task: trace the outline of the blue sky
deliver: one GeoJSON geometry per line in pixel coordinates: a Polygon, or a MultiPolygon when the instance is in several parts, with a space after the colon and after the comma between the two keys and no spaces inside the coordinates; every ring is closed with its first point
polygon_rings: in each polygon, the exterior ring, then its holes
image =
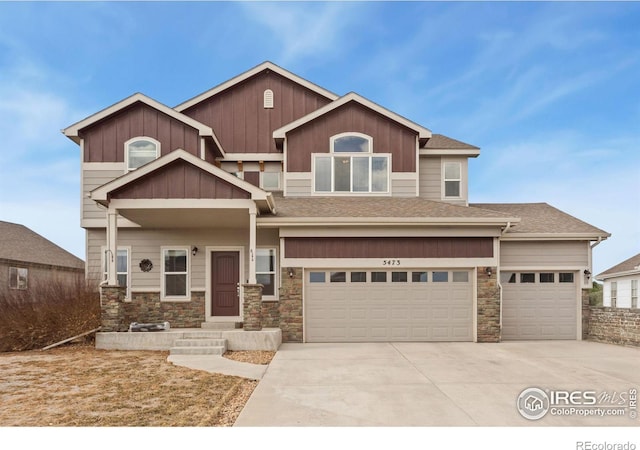
{"type": "Polygon", "coordinates": [[[470,197],[472,202],[547,202],[614,235],[594,249],[594,269],[597,273],[640,251],[640,3],[405,2],[260,3],[256,2],[150,2],[64,3],[0,2],[0,220],[22,223],[84,259],[84,233],[79,224],[79,148],[60,133],[61,129],[138,91],[172,107],[264,61],[269,60],[340,95],[354,91],[435,131],[481,147],[483,153],[470,164],[470,197]]]}

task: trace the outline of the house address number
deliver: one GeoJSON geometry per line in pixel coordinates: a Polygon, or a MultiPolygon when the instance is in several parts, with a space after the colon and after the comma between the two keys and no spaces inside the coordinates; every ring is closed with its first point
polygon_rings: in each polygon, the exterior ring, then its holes
{"type": "Polygon", "coordinates": [[[386,259],[382,261],[382,265],[385,266],[399,266],[401,263],[399,259],[386,259]]]}

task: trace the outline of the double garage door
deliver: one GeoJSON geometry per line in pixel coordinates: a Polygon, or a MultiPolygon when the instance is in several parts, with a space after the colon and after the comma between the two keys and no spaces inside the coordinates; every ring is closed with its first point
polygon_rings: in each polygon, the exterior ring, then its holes
{"type": "Polygon", "coordinates": [[[515,272],[503,271],[501,275],[501,283],[503,287],[503,323],[502,336],[503,340],[573,340],[577,338],[577,318],[578,298],[576,272],[515,272]]]}
{"type": "Polygon", "coordinates": [[[473,293],[472,270],[427,270],[423,269],[395,270],[336,269],[318,270],[305,271],[305,305],[304,309],[306,342],[440,341],[473,341],[473,293]]]}

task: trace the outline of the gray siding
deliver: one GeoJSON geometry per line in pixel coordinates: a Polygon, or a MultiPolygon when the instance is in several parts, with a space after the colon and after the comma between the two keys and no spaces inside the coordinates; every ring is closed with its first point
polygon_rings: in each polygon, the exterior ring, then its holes
{"type": "Polygon", "coordinates": [[[92,169],[83,169],[82,205],[82,219],[98,219],[105,220],[105,213],[104,209],[99,208],[95,202],[88,197],[89,193],[93,190],[123,175],[124,173],[124,163],[121,170],[116,170],[109,169],[105,170],[97,170],[92,167],[92,169]]]}
{"type": "Polygon", "coordinates": [[[286,180],[287,192],[287,196],[310,196],[312,192],[312,176],[309,172],[309,178],[304,179],[294,178],[296,179],[288,178],[286,180]]]}
{"type": "Polygon", "coordinates": [[[441,186],[442,182],[441,173],[441,157],[421,157],[419,160],[419,195],[426,199],[440,201],[441,199],[441,186]]]}
{"type": "Polygon", "coordinates": [[[395,179],[393,172],[391,175],[391,192],[392,196],[399,197],[416,197],[416,179],[395,179]]]}
{"type": "Polygon", "coordinates": [[[541,268],[570,266],[575,267],[588,267],[588,247],[586,243],[581,241],[556,241],[516,242],[502,241],[500,254],[501,258],[501,265],[504,267],[536,267],[541,268]]]}
{"type": "MultiPolygon", "coordinates": [[[[206,288],[206,246],[243,246],[248,253],[249,237],[248,230],[238,229],[216,229],[214,233],[209,230],[190,229],[180,230],[157,230],[123,229],[118,231],[118,247],[131,247],[130,261],[131,285],[134,291],[148,290],[153,291],[159,291],[161,287],[161,247],[171,246],[198,247],[199,251],[195,256],[190,256],[191,260],[190,285],[192,290],[200,290],[206,288]],[[139,264],[142,259],[151,259],[154,268],[149,272],[142,272],[139,268],[139,264]]],[[[96,276],[101,278],[101,250],[106,244],[105,229],[88,229],[87,234],[88,247],[87,252],[88,270],[89,276],[96,276]]],[[[257,245],[279,247],[279,242],[277,230],[258,230],[257,245]]],[[[245,282],[248,275],[248,267],[249,259],[246,253],[244,257],[244,268],[245,282]]]]}

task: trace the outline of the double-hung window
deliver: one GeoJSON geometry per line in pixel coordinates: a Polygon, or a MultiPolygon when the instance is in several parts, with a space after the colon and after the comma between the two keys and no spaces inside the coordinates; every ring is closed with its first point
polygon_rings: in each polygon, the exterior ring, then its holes
{"type": "Polygon", "coordinates": [[[390,154],[373,153],[373,139],[369,136],[358,133],[343,133],[330,138],[331,154],[314,154],[314,192],[319,193],[388,193],[389,187],[390,154]]]}
{"type": "MultiPolygon", "coordinates": [[[[116,277],[118,286],[125,287],[127,288],[125,296],[126,299],[130,299],[129,266],[130,268],[129,247],[122,247],[117,249],[116,260],[116,277]]],[[[108,259],[110,254],[105,247],[102,247],[104,258],[102,265],[103,271],[103,279],[108,280],[108,259]]]]}
{"type": "Polygon", "coordinates": [[[611,282],[610,285],[610,295],[611,307],[616,307],[617,305],[617,282],[611,282]]]}
{"type": "Polygon", "coordinates": [[[631,308],[638,308],[638,280],[631,280],[631,308]]]}
{"type": "Polygon", "coordinates": [[[462,171],[461,162],[444,162],[443,166],[444,174],[444,198],[460,198],[462,194],[461,191],[462,171]]]}
{"type": "Polygon", "coordinates": [[[277,299],[277,267],[276,248],[258,248],[256,251],[256,278],[258,283],[263,285],[263,299],[268,300],[273,300],[277,299]]]}
{"type": "Polygon", "coordinates": [[[187,299],[189,290],[189,275],[188,271],[189,263],[189,248],[162,248],[162,275],[163,279],[162,288],[163,290],[162,295],[164,299],[187,299]]]}
{"type": "Polygon", "coordinates": [[[134,170],[158,158],[160,154],[160,142],[150,137],[137,137],[127,141],[125,144],[125,160],[127,164],[127,171],[134,170]]]}

